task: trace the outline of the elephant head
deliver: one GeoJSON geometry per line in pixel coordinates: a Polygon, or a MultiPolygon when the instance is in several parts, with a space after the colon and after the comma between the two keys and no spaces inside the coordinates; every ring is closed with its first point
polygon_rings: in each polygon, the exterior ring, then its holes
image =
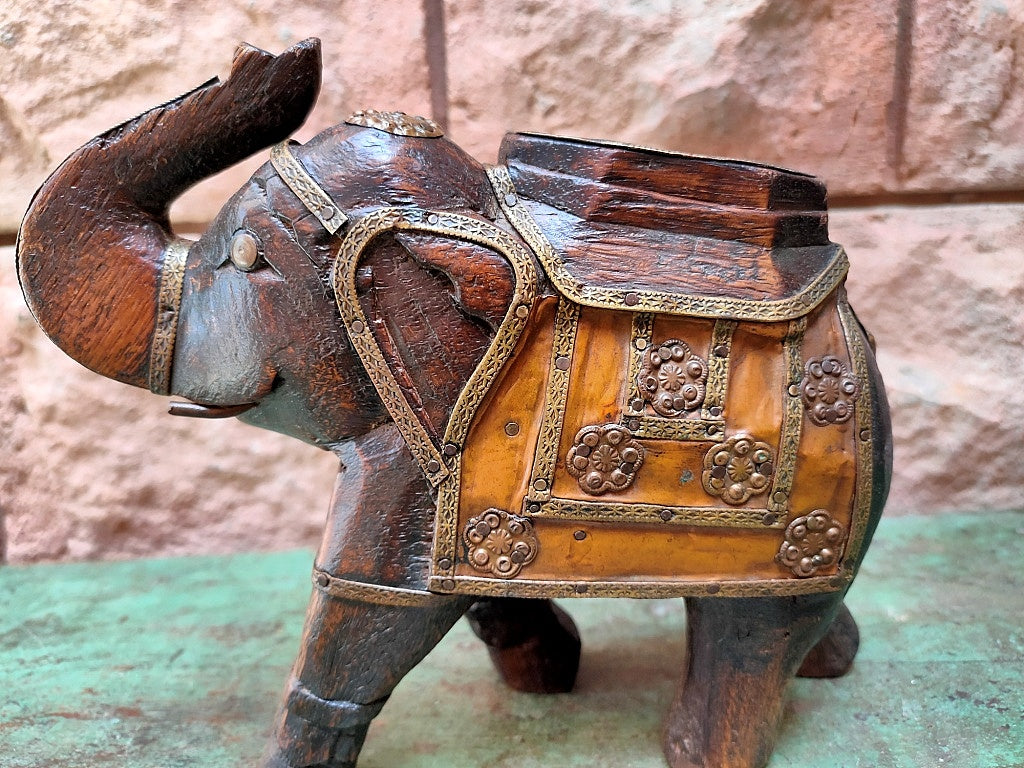
{"type": "MultiPolygon", "coordinates": [[[[213,81],[97,137],[70,156],[40,188],[25,218],[18,242],[19,275],[26,300],[40,326],[68,354],[94,371],[126,383],[189,399],[175,410],[183,415],[218,416],[241,414],[242,420],[330,448],[390,419],[340,322],[329,279],[340,233],[316,217],[268,162],[226,204],[197,242],[174,238],[166,215],[171,202],[190,185],[290,135],[304,120],[316,98],[320,80],[320,42],[308,39],[276,57],[249,46],[239,47],[227,82],[213,81]]],[[[409,234],[378,237],[359,264],[358,291],[391,366],[429,432],[437,433],[507,307],[514,282],[506,262],[482,247],[435,237],[409,234]],[[428,297],[416,307],[432,317],[395,319],[403,314],[409,289],[428,297]]],[[[359,125],[341,124],[284,151],[351,218],[384,206],[480,212],[491,198],[484,169],[445,139],[399,136],[359,125]]]]}

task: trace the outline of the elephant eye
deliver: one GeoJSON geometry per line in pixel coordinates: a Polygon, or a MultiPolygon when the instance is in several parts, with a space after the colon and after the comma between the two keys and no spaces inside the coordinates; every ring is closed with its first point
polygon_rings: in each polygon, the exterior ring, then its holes
{"type": "Polygon", "coordinates": [[[262,249],[257,239],[250,232],[242,230],[235,233],[231,240],[229,248],[230,258],[235,267],[246,272],[255,270],[259,263],[262,249]]]}

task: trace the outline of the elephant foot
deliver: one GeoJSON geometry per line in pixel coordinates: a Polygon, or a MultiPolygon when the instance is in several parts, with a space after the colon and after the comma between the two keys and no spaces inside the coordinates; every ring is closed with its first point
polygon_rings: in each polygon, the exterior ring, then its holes
{"type": "Polygon", "coordinates": [[[820,639],[841,605],[841,594],[770,598],[687,599],[689,646],[686,676],[673,702],[664,732],[663,749],[671,768],[763,768],[772,754],[782,716],[785,690],[808,650],[820,639]]]}
{"type": "Polygon", "coordinates": [[[578,672],[581,644],[577,628],[569,615],[550,601],[515,598],[488,598],[477,601],[466,614],[474,633],[487,645],[492,662],[506,684],[515,690],[532,693],[564,693],[572,690],[578,672]]]}
{"type": "Polygon", "coordinates": [[[797,676],[808,678],[835,678],[845,675],[851,667],[859,647],[860,636],[856,622],[847,607],[843,604],[825,635],[808,653],[797,672],[797,676]]]}

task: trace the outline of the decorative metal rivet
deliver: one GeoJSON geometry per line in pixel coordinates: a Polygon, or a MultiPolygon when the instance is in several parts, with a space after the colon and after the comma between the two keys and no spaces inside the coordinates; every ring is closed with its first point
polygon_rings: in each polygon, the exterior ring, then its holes
{"type": "Polygon", "coordinates": [[[504,197],[504,201],[506,205],[510,207],[514,207],[518,203],[518,199],[516,195],[512,193],[507,193],[504,197]]]}
{"type": "Polygon", "coordinates": [[[630,405],[631,409],[635,412],[642,412],[644,408],[645,403],[644,399],[636,398],[630,401],[630,405]]]}
{"type": "Polygon", "coordinates": [[[713,351],[716,357],[724,358],[728,356],[729,352],[729,347],[723,344],[715,347],[713,351]]]}
{"type": "Polygon", "coordinates": [[[432,459],[427,463],[426,467],[429,473],[434,473],[439,472],[441,467],[440,463],[436,460],[432,459]]]}
{"type": "Polygon", "coordinates": [[[548,488],[548,481],[542,478],[534,481],[533,486],[535,490],[542,491],[546,491],[548,488]]]}
{"type": "Polygon", "coordinates": [[[443,449],[443,454],[448,457],[453,457],[458,454],[458,446],[452,443],[446,443],[443,449]]]}
{"type": "Polygon", "coordinates": [[[636,419],[630,419],[627,424],[628,428],[633,431],[639,430],[639,421],[636,419]]]}
{"type": "Polygon", "coordinates": [[[474,569],[502,578],[513,578],[527,565],[535,559],[539,548],[539,543],[529,520],[496,508],[490,508],[481,514],[469,520],[463,532],[463,540],[468,548],[468,561],[474,569]]]}
{"type": "Polygon", "coordinates": [[[706,434],[709,436],[713,436],[718,433],[719,429],[717,425],[711,424],[712,425],[707,425],[706,430],[706,434]]]}
{"type": "Polygon", "coordinates": [[[813,424],[820,426],[847,422],[853,415],[855,402],[860,392],[860,382],[844,363],[834,356],[826,356],[819,358],[812,358],[805,363],[805,376],[799,385],[807,415],[813,424]]]}
{"type": "Polygon", "coordinates": [[[644,449],[625,426],[617,424],[585,426],[577,433],[566,457],[565,466],[570,475],[576,478],[581,489],[591,495],[599,495],[609,491],[621,491],[631,485],[644,459],[644,449]]]}
{"type": "Polygon", "coordinates": [[[647,348],[648,344],[647,339],[643,338],[638,338],[635,342],[635,347],[639,350],[643,350],[647,348]]]}
{"type": "Polygon", "coordinates": [[[797,577],[806,577],[813,575],[817,570],[831,566],[837,563],[842,554],[846,536],[845,527],[834,519],[827,510],[818,509],[805,516],[794,519],[787,527],[784,541],[775,560],[782,566],[790,568],[797,577]]]}
{"type": "Polygon", "coordinates": [[[790,396],[795,397],[799,396],[800,392],[799,384],[791,384],[788,388],[788,392],[790,396]]]}
{"type": "Polygon", "coordinates": [[[356,319],[351,325],[351,330],[355,333],[362,333],[365,329],[364,323],[356,319]]]}
{"type": "Polygon", "coordinates": [[[520,425],[515,421],[511,421],[505,424],[504,430],[506,434],[511,437],[518,435],[520,431],[520,425]]]}
{"type": "Polygon", "coordinates": [[[643,364],[636,378],[636,384],[644,400],[650,404],[657,414],[668,418],[677,417],[698,408],[704,401],[709,366],[702,358],[692,352],[689,345],[679,339],[669,339],[648,349],[644,356],[643,364]]]}
{"type": "Polygon", "coordinates": [[[260,247],[254,235],[247,231],[239,231],[233,235],[229,247],[229,258],[237,269],[247,272],[253,270],[259,261],[260,247]]]}
{"type": "Polygon", "coordinates": [[[673,515],[673,511],[668,509],[662,509],[659,514],[660,518],[664,521],[668,521],[672,519],[673,515]]]}
{"type": "Polygon", "coordinates": [[[558,356],[555,361],[555,367],[559,370],[565,371],[569,369],[570,365],[570,361],[568,357],[564,356],[558,356]]]}
{"type": "Polygon", "coordinates": [[[574,587],[574,591],[578,594],[585,594],[588,590],[588,586],[584,584],[579,584],[574,587]]]}
{"type": "Polygon", "coordinates": [[[709,408],[709,415],[715,418],[717,418],[721,416],[723,412],[723,408],[720,406],[713,406],[709,408]]]}
{"type": "Polygon", "coordinates": [[[863,441],[868,441],[871,437],[871,433],[869,429],[865,428],[860,431],[860,439],[863,441]]]}
{"type": "Polygon", "coordinates": [[[773,492],[772,499],[775,503],[785,503],[788,499],[788,494],[784,491],[780,491],[773,492]]]}
{"type": "Polygon", "coordinates": [[[445,570],[450,570],[453,566],[453,561],[449,558],[443,558],[438,561],[438,565],[440,569],[445,570]]]}
{"type": "Polygon", "coordinates": [[[777,515],[772,513],[766,513],[762,519],[762,523],[766,526],[771,526],[775,524],[777,520],[777,515]]]}
{"type": "Polygon", "coordinates": [[[576,530],[573,535],[575,540],[580,541],[584,541],[587,537],[587,532],[583,530],[576,530]]]}
{"type": "Polygon", "coordinates": [[[721,588],[719,584],[709,584],[706,588],[707,594],[717,594],[721,588]]]}
{"type": "Polygon", "coordinates": [[[536,503],[532,503],[528,505],[528,511],[532,514],[536,514],[540,512],[541,508],[540,504],[536,503]]]}
{"type": "Polygon", "coordinates": [[[435,213],[430,213],[427,218],[427,222],[432,225],[438,224],[439,220],[439,216],[435,213]]]}
{"type": "Polygon", "coordinates": [[[628,306],[634,306],[639,303],[639,297],[637,293],[633,292],[628,292],[624,297],[624,303],[628,306]]]}
{"type": "Polygon", "coordinates": [[[522,318],[526,318],[529,314],[530,310],[528,305],[519,305],[516,309],[515,313],[517,317],[522,318]]]}
{"type": "Polygon", "coordinates": [[[321,573],[317,577],[316,581],[319,586],[325,588],[329,585],[330,579],[327,574],[321,573]]]}
{"type": "Polygon", "coordinates": [[[320,211],[321,217],[324,219],[330,219],[334,217],[336,210],[331,206],[324,206],[320,211]]]}
{"type": "Polygon", "coordinates": [[[735,435],[724,442],[712,447],[705,456],[702,477],[703,488],[709,495],[720,497],[729,504],[737,505],[744,503],[753,496],[767,492],[772,468],[772,452],[769,445],[748,435],[735,435]]]}
{"type": "Polygon", "coordinates": [[[455,589],[455,581],[451,579],[444,579],[441,584],[443,590],[447,591],[451,591],[455,589]]]}

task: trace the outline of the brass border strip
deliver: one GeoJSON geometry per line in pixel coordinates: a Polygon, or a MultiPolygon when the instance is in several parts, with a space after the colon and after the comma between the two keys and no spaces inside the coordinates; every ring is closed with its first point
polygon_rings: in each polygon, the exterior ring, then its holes
{"type": "Polygon", "coordinates": [[[723,438],[725,419],[701,419],[683,418],[675,419],[653,416],[631,416],[627,414],[621,419],[621,423],[628,428],[634,437],[640,439],[658,439],[680,441],[716,441],[723,438]]]}
{"type": "Polygon", "coordinates": [[[490,346],[461,393],[446,432],[455,436],[464,435],[476,409],[511,352],[527,321],[529,309],[537,290],[537,280],[531,256],[521,244],[505,231],[488,222],[461,214],[417,209],[382,208],[370,213],[355,224],[342,240],[335,257],[331,280],[340,314],[355,349],[379,395],[429,482],[435,487],[451,474],[441,454],[405,397],[370,329],[369,322],[359,303],[355,286],[356,265],[362,252],[373,239],[388,231],[411,231],[442,235],[483,245],[503,255],[512,263],[517,282],[514,298],[490,346]]]}
{"type": "Polygon", "coordinates": [[[693,507],[637,503],[596,502],[583,500],[553,498],[539,505],[539,509],[528,514],[533,518],[563,519],[584,522],[606,522],[736,528],[769,529],[785,529],[786,521],[767,509],[749,508],[693,507]]]}
{"type": "Polygon", "coordinates": [[[823,301],[839,284],[848,272],[849,262],[843,249],[837,247],[831,262],[805,289],[786,299],[769,301],[671,294],[653,290],[615,289],[583,285],[565,268],[526,206],[522,205],[506,166],[494,166],[487,170],[500,205],[510,222],[536,253],[549,277],[560,293],[582,305],[636,312],[641,311],[686,315],[710,318],[726,317],[731,319],[770,322],[787,321],[804,315],[823,301]]]}
{"type": "Polygon", "coordinates": [[[654,314],[646,312],[632,314],[630,345],[630,355],[627,373],[628,379],[627,399],[622,411],[628,416],[642,417],[644,412],[644,405],[638,411],[632,406],[635,401],[644,402],[638,381],[639,375],[647,348],[652,344],[654,314]]]}
{"type": "Polygon", "coordinates": [[[543,501],[549,498],[558,459],[558,450],[562,433],[569,387],[569,377],[579,318],[579,306],[564,297],[559,297],[554,326],[554,334],[546,389],[543,421],[538,436],[530,478],[530,488],[527,499],[532,502],[543,501]],[[564,369],[557,366],[560,357],[571,361],[564,369]]]}
{"type": "Polygon", "coordinates": [[[874,409],[870,374],[865,347],[859,332],[859,325],[846,298],[845,291],[841,291],[836,301],[840,320],[851,355],[854,370],[861,384],[861,390],[855,405],[856,424],[859,430],[852,436],[856,443],[857,476],[854,509],[846,551],[840,564],[842,573],[845,560],[857,560],[863,545],[866,528],[872,512],[874,471],[872,420],[874,409]]]}
{"type": "Polygon", "coordinates": [[[151,392],[160,395],[170,395],[171,375],[186,263],[191,241],[179,238],[170,242],[165,251],[160,273],[155,324],[150,351],[148,384],[151,392]]]}
{"type": "Polygon", "coordinates": [[[834,576],[811,577],[806,579],[792,578],[719,581],[670,582],[666,581],[640,581],[598,582],[579,581],[501,580],[462,576],[447,579],[431,578],[429,588],[440,593],[506,597],[541,598],[600,597],[653,598],[718,596],[723,597],[754,597],[787,596],[838,591],[846,588],[852,580],[851,575],[842,573],[834,576]]]}
{"type": "Polygon", "coordinates": [[[273,146],[270,156],[270,161],[280,177],[294,194],[319,221],[326,230],[332,234],[336,233],[347,223],[347,217],[328,194],[308,173],[298,160],[291,152],[286,141],[273,146]]]}
{"type": "Polygon", "coordinates": [[[804,317],[792,321],[783,342],[783,352],[786,375],[786,384],[783,420],[772,487],[769,496],[768,507],[777,514],[785,515],[788,511],[801,435],[804,411],[798,387],[803,374],[802,346],[808,320],[804,317]]]}
{"type": "Polygon", "coordinates": [[[702,418],[708,420],[721,417],[725,406],[730,368],[733,336],[738,324],[736,321],[721,318],[715,321],[707,360],[708,364],[708,375],[705,392],[705,397],[701,410],[702,418]],[[722,356],[716,355],[716,350],[723,346],[727,352],[722,356]],[[718,417],[712,415],[711,410],[714,406],[720,409],[718,417]]]}
{"type": "Polygon", "coordinates": [[[445,598],[435,593],[411,589],[378,585],[344,579],[332,575],[320,569],[314,569],[312,579],[314,586],[320,591],[332,597],[363,603],[394,606],[433,606],[445,598]]]}

